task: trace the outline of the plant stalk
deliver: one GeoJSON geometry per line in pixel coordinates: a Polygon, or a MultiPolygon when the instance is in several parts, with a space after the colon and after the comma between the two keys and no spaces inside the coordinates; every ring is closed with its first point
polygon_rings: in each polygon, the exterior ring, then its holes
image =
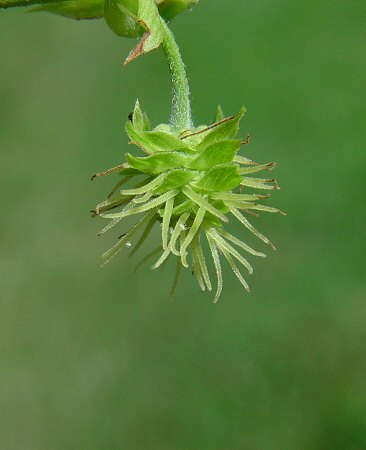
{"type": "Polygon", "coordinates": [[[171,124],[175,129],[181,131],[193,128],[191,113],[189,86],[188,80],[184,63],[183,62],[179,48],[172,32],[164,21],[164,24],[166,31],[162,46],[167,59],[170,71],[172,83],[172,97],[171,124]]]}

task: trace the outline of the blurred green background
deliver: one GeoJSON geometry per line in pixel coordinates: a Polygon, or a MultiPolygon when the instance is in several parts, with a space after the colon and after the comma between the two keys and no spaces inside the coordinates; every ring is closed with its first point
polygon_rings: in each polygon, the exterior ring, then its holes
{"type": "MultiPolygon", "coordinates": [[[[122,229],[97,239],[95,235],[105,222],[91,219],[88,211],[102,199],[116,180],[112,177],[90,183],[91,174],[119,163],[128,146],[123,124],[137,96],[155,124],[168,119],[170,103],[169,76],[161,51],[153,52],[123,69],[123,60],[135,42],[115,37],[101,21],[79,23],[45,14],[25,14],[23,10],[0,11],[0,71],[1,219],[0,404],[0,448],[6,450],[199,450],[366,450],[366,284],[364,267],[366,207],[362,194],[366,188],[365,1],[360,1],[202,0],[194,10],[175,19],[173,27],[189,71],[195,123],[208,123],[219,103],[229,115],[245,105],[248,111],[240,131],[251,133],[252,144],[244,148],[246,156],[262,162],[277,160],[276,174],[283,189],[273,194],[270,203],[288,212],[288,217],[263,215],[254,222],[279,248],[265,260],[256,260],[250,295],[246,294],[229,269],[225,271],[224,292],[218,305],[212,305],[212,296],[201,292],[188,270],[173,301],[168,295],[174,268],[173,263],[163,272],[151,272],[148,265],[135,275],[128,256],[122,254],[101,271],[98,258],[122,229]]],[[[258,249],[267,250],[233,222],[233,227],[258,249]]],[[[154,238],[146,246],[154,248],[154,238]]]]}

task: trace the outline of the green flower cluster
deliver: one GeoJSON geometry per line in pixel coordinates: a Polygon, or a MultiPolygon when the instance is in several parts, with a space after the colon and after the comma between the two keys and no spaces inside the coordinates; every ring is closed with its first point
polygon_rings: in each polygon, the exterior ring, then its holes
{"type": "Polygon", "coordinates": [[[277,180],[256,178],[247,175],[265,170],[269,171],[275,167],[275,163],[260,164],[238,155],[239,148],[244,142],[236,138],[240,121],[244,114],[244,108],[236,115],[225,118],[219,107],[214,124],[180,132],[165,124],[152,129],[148,119],[137,102],[133,113],[127,123],[126,130],[132,143],[141,149],[145,156],[137,156],[127,153],[125,163],[96,176],[118,171],[123,177],[119,184],[136,181],[131,188],[121,190],[96,207],[95,214],[110,220],[109,224],[99,233],[104,233],[128,216],[143,215],[102,257],[104,265],[120,251],[130,244],[131,239],[141,230],[142,235],[133,248],[133,253],[140,247],[156,223],[161,226],[161,243],[155,253],[160,252],[160,256],[152,268],[159,268],[170,255],[178,257],[178,271],[183,267],[191,267],[202,290],[211,290],[212,286],[202,246],[202,237],[206,238],[212,256],[217,278],[215,302],[219,299],[222,289],[222,275],[220,257],[224,257],[245,289],[249,291],[249,287],[238,267],[237,262],[251,274],[254,270],[247,259],[239,253],[238,248],[254,256],[264,256],[224,229],[224,225],[229,222],[229,215],[233,216],[249,231],[274,248],[269,239],[254,228],[245,215],[254,211],[281,212],[277,209],[256,202],[269,196],[243,192],[248,188],[268,190],[278,189],[277,180]]]}

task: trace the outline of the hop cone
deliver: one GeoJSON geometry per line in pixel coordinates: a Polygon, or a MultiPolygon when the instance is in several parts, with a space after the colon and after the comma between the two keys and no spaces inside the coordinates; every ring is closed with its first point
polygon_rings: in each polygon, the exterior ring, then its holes
{"type": "Polygon", "coordinates": [[[176,134],[169,125],[161,125],[152,130],[148,120],[137,102],[134,111],[127,122],[126,129],[132,143],[138,146],[145,156],[136,156],[126,153],[126,163],[95,176],[99,176],[118,171],[123,177],[117,187],[130,180],[135,181],[132,188],[120,190],[119,194],[111,197],[97,206],[95,214],[111,220],[99,234],[106,232],[128,216],[136,216],[137,222],[102,256],[103,264],[107,263],[139,233],[140,237],[134,246],[133,253],[139,248],[157,222],[161,229],[161,242],[156,252],[160,254],[152,269],[159,268],[171,254],[178,258],[178,274],[181,267],[191,267],[202,290],[212,290],[211,280],[202,245],[206,238],[217,277],[217,286],[215,302],[219,299],[222,289],[221,258],[225,259],[245,289],[249,292],[249,287],[241,272],[242,267],[251,275],[253,268],[243,255],[243,251],[255,256],[264,256],[224,229],[230,218],[238,220],[244,227],[260,239],[274,248],[269,239],[254,228],[245,215],[254,211],[281,212],[277,209],[257,203],[269,196],[246,192],[248,188],[263,190],[279,189],[275,179],[265,179],[248,176],[257,172],[273,170],[275,163],[258,164],[238,154],[242,141],[236,138],[240,121],[245,111],[244,107],[237,115],[224,118],[219,107],[213,125],[199,127],[176,134]]]}

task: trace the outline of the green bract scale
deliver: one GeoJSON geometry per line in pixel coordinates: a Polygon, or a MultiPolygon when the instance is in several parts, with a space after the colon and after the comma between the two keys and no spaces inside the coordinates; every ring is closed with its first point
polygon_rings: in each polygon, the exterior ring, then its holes
{"type": "Polygon", "coordinates": [[[257,203],[269,196],[246,192],[250,188],[265,190],[279,189],[274,178],[255,178],[250,175],[262,171],[269,171],[276,167],[274,163],[258,164],[238,154],[241,145],[245,143],[236,137],[244,109],[236,115],[224,118],[219,107],[214,124],[182,131],[178,135],[170,125],[161,125],[152,129],[146,115],[141,110],[137,101],[134,111],[126,125],[126,130],[132,143],[138,147],[143,157],[126,153],[126,163],[96,176],[116,171],[123,175],[117,188],[127,181],[133,182],[133,187],[120,190],[118,195],[112,195],[96,207],[95,215],[111,220],[99,234],[104,233],[129,216],[136,216],[137,222],[102,256],[103,264],[107,263],[120,251],[130,245],[132,239],[137,238],[132,251],[137,251],[156,223],[161,229],[161,243],[151,256],[157,254],[153,269],[159,268],[171,255],[178,259],[178,271],[183,267],[191,267],[202,290],[213,288],[202,246],[203,240],[207,240],[217,277],[216,302],[219,298],[222,288],[221,258],[226,260],[245,289],[250,290],[241,271],[242,267],[251,275],[253,268],[242,252],[256,256],[265,257],[263,253],[258,252],[226,230],[226,225],[232,218],[239,221],[248,230],[260,239],[274,248],[269,239],[255,229],[245,215],[254,211],[281,212],[277,209],[257,203]]]}

